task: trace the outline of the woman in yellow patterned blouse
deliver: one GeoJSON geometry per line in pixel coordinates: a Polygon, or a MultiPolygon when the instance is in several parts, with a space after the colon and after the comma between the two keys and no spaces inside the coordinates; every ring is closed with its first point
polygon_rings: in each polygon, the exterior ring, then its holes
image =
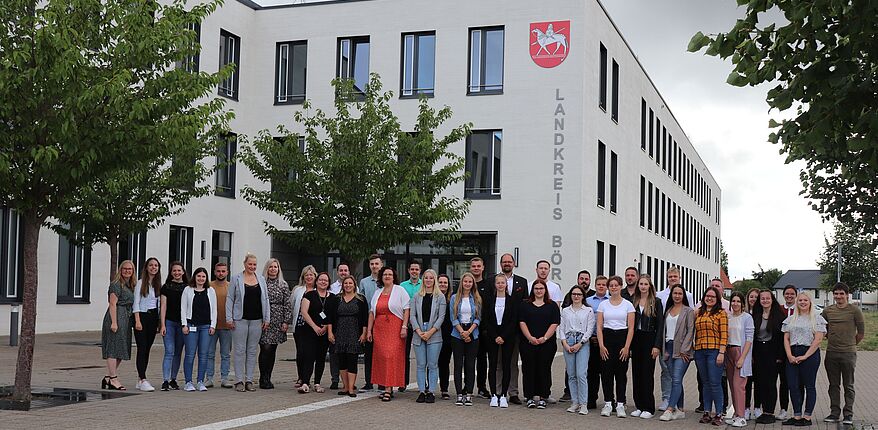
{"type": "Polygon", "coordinates": [[[705,388],[703,393],[704,399],[705,411],[700,421],[702,423],[710,423],[716,426],[724,426],[722,419],[724,408],[721,381],[723,371],[725,350],[728,342],[728,317],[726,312],[722,309],[720,293],[716,288],[710,288],[704,293],[700,307],[697,311],[695,323],[695,358],[699,375],[705,388]],[[715,414],[711,416],[711,405],[715,414]]]}

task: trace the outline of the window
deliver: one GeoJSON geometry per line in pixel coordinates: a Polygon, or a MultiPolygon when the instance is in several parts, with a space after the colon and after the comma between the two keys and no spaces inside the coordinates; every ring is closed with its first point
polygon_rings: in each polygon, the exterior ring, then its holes
{"type": "Polygon", "coordinates": [[[76,303],[89,303],[91,250],[78,246],[72,241],[63,235],[59,235],[57,303],[61,304],[76,303]]]}
{"type": "Polygon", "coordinates": [[[349,79],[353,81],[353,90],[355,94],[363,95],[369,80],[369,70],[370,40],[368,35],[358,37],[340,38],[338,42],[338,54],[337,77],[343,79],[349,79]]]}
{"type": "Polygon", "coordinates": [[[219,148],[216,161],[216,184],[215,195],[223,197],[235,198],[236,161],[235,160],[237,135],[230,133],[222,137],[223,141],[219,148]]]}
{"type": "Polygon", "coordinates": [[[601,42],[599,48],[600,53],[599,66],[599,107],[606,112],[607,100],[607,91],[608,79],[607,75],[608,61],[608,55],[606,47],[601,42]]]}
{"type": "Polygon", "coordinates": [[[192,265],[193,239],[193,227],[188,227],[171,225],[169,236],[169,262],[180,261],[188,273],[191,273],[192,265]]]}
{"type": "Polygon", "coordinates": [[[655,131],[655,161],[657,165],[660,165],[661,160],[662,142],[662,134],[661,136],[662,127],[660,119],[656,115],[655,122],[656,120],[655,131]]]}
{"type": "Polygon", "coordinates": [[[655,192],[654,196],[655,206],[655,214],[654,222],[655,228],[654,232],[659,235],[660,231],[660,193],[661,193],[657,185],[654,190],[655,192]]]}
{"type": "Polygon", "coordinates": [[[600,207],[605,207],[606,181],[606,145],[598,140],[598,151],[597,181],[597,205],[600,207]]]}
{"type": "Polygon", "coordinates": [[[673,179],[675,183],[679,183],[678,180],[679,152],[679,147],[675,139],[673,142],[673,148],[671,152],[672,154],[672,163],[673,179]]]}
{"type": "Polygon", "coordinates": [[[648,184],[648,191],[647,195],[648,205],[648,214],[647,218],[648,226],[648,230],[652,232],[653,224],[653,201],[652,197],[653,193],[653,185],[650,180],[648,184]]]}
{"type": "Polygon", "coordinates": [[[618,123],[619,105],[619,66],[615,59],[612,62],[612,91],[611,98],[612,104],[611,119],[618,123]]]}
{"type": "Polygon", "coordinates": [[[652,158],[654,155],[654,112],[650,107],[649,112],[649,156],[652,158]]]}
{"type": "Polygon", "coordinates": [[[0,207],[0,278],[3,288],[0,298],[0,303],[18,303],[22,301],[23,275],[23,245],[21,237],[21,228],[18,214],[9,207],[0,207]]]}
{"type": "Polygon", "coordinates": [[[500,170],[502,131],[495,130],[491,131],[475,131],[467,138],[465,167],[468,174],[465,184],[465,198],[477,199],[494,198],[500,198],[500,170]]]}
{"type": "Polygon", "coordinates": [[[597,257],[596,266],[596,271],[597,275],[605,275],[604,266],[604,242],[600,241],[596,241],[596,253],[597,257]]]}
{"type": "Polygon", "coordinates": [[[146,231],[142,231],[142,232],[130,234],[127,238],[118,242],[118,259],[120,263],[126,260],[131,260],[135,266],[135,276],[139,276],[142,267],[146,259],[146,231]]]}
{"type": "Polygon", "coordinates": [[[609,248],[609,254],[608,258],[609,262],[609,276],[614,276],[616,273],[616,246],[610,243],[609,248]]]}
{"type": "Polygon", "coordinates": [[[652,265],[652,258],[651,256],[647,256],[646,268],[647,272],[648,275],[653,276],[652,265]]]}
{"type": "Polygon", "coordinates": [[[639,205],[640,211],[639,213],[640,227],[645,227],[645,200],[644,202],[645,194],[645,179],[641,174],[640,179],[640,194],[639,205]]]}
{"type": "Polygon", "coordinates": [[[234,100],[238,100],[238,93],[240,69],[240,37],[221,29],[220,34],[220,56],[219,63],[220,69],[230,64],[234,65],[234,69],[230,75],[219,84],[218,94],[230,98],[234,100]]]}
{"type": "Polygon", "coordinates": [[[660,236],[666,237],[666,219],[667,221],[666,212],[666,204],[667,200],[665,196],[665,193],[661,193],[661,219],[660,232],[660,236]]]}
{"type": "Polygon", "coordinates": [[[646,111],[647,111],[646,103],[644,99],[642,99],[641,104],[641,149],[646,152],[647,124],[646,126],[647,115],[646,111]]]}
{"type": "Polygon", "coordinates": [[[229,265],[231,260],[231,249],[232,233],[230,232],[220,231],[214,230],[212,234],[212,241],[211,268],[213,268],[217,263],[222,262],[229,265]]]}
{"type": "Polygon", "coordinates": [[[667,172],[668,150],[667,152],[668,144],[668,138],[669,136],[667,132],[666,128],[662,127],[662,152],[661,156],[662,162],[662,169],[667,172]]]}
{"type": "Polygon", "coordinates": [[[503,89],[504,49],[504,27],[488,27],[484,28],[470,28],[468,94],[495,94],[502,93],[503,89]]]}
{"type": "Polygon", "coordinates": [[[297,41],[295,42],[281,42],[276,44],[276,61],[275,94],[274,104],[278,105],[285,104],[296,104],[304,102],[306,94],[307,52],[307,41],[297,41]]]}
{"type": "MultiPolygon", "coordinates": [[[[290,138],[296,140],[300,153],[305,153],[305,136],[297,136],[290,138]]],[[[298,179],[299,175],[300,174],[291,168],[287,173],[286,180],[289,181],[294,181],[298,179]]],[[[285,144],[286,137],[274,137],[274,140],[277,145],[280,146],[285,144]]],[[[271,183],[272,189],[275,187],[275,183],[273,182],[271,183]]],[[[285,150],[280,148],[277,150],[285,150]]]]}
{"type": "Polygon", "coordinates": [[[618,212],[617,211],[618,173],[618,169],[617,154],[611,150],[610,177],[610,211],[614,213],[618,212]]]}
{"type": "MultiPolygon", "coordinates": [[[[185,70],[188,72],[195,73],[199,72],[200,68],[200,52],[196,52],[180,61],[177,62],[176,66],[185,70]]],[[[201,28],[200,23],[196,22],[186,24],[186,29],[195,33],[194,44],[197,46],[200,42],[200,34],[201,28]]]]}
{"type": "Polygon", "coordinates": [[[400,97],[415,97],[421,94],[432,96],[434,92],[435,66],[435,32],[402,34],[402,66],[400,97]]]}

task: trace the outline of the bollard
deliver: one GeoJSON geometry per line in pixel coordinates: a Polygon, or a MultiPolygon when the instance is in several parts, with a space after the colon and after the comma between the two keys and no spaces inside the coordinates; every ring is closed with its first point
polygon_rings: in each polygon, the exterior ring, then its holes
{"type": "Polygon", "coordinates": [[[10,314],[10,331],[9,346],[18,346],[19,340],[19,309],[20,309],[18,304],[13,304],[10,314]]]}

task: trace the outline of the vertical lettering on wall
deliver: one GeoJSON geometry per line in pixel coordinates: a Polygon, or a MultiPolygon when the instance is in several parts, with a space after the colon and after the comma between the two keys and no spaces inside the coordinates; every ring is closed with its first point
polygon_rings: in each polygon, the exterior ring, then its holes
{"type": "Polygon", "coordinates": [[[551,272],[551,281],[562,281],[562,235],[557,233],[560,229],[560,223],[563,218],[562,196],[564,188],[564,174],[565,122],[566,113],[563,102],[565,98],[561,96],[560,89],[556,88],[554,98],[556,105],[553,115],[554,123],[553,137],[552,188],[554,195],[554,206],[552,210],[552,223],[555,233],[551,236],[552,254],[549,260],[553,266],[551,272]]]}

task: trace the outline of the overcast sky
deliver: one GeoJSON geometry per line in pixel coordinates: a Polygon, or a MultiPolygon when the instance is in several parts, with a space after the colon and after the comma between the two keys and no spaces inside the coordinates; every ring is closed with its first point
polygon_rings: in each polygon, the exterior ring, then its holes
{"type": "MultiPolygon", "coordinates": [[[[813,269],[824,243],[824,234],[831,229],[798,193],[802,188],[798,175],[801,165],[786,165],[777,145],[767,143],[769,117],[765,96],[768,86],[757,88],[737,88],[724,83],[731,68],[730,63],[698,53],[686,53],[687,42],[698,30],[707,34],[730,30],[736,19],[743,16],[744,9],[737,9],[735,0],[602,0],[611,17],[638,57],[722,189],[722,239],[729,257],[729,275],[732,280],[747,277],[761,265],[765,269],[813,269]]],[[[291,3],[291,0],[260,0],[261,4],[291,3]]]]}

